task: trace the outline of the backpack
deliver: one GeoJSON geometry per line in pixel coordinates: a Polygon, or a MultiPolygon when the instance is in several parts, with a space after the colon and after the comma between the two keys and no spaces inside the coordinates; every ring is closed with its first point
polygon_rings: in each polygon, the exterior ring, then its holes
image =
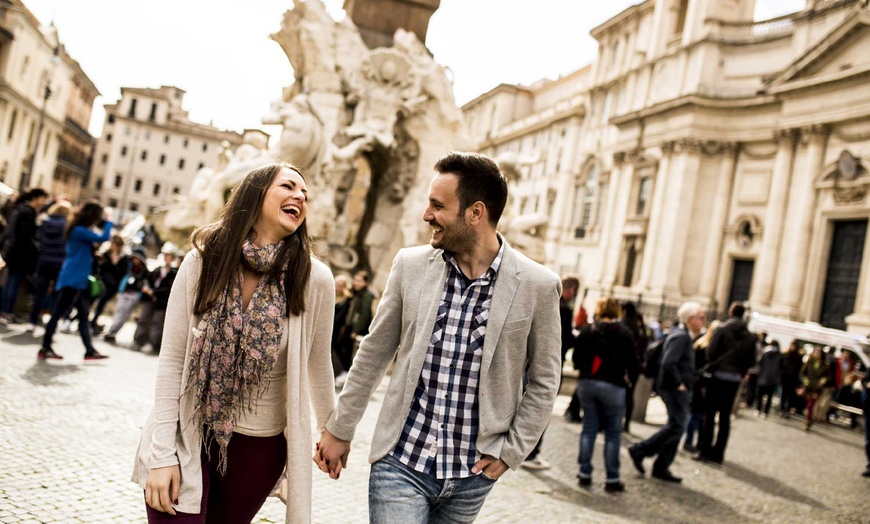
{"type": "Polygon", "coordinates": [[[662,357],[664,344],[666,337],[664,337],[651,343],[648,347],[646,353],[646,358],[642,370],[643,375],[649,378],[655,379],[658,374],[662,357]]]}

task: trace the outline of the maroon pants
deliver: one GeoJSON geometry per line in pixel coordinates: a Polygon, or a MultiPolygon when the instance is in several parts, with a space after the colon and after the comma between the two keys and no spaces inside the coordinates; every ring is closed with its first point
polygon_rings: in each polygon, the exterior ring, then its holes
{"type": "Polygon", "coordinates": [[[177,512],[176,516],[156,510],[146,504],[148,524],[170,522],[174,524],[250,524],[260,509],[280,477],[286,462],[286,440],[283,434],[271,437],[253,437],[234,433],[228,446],[226,475],[221,475],[218,470],[219,452],[218,444],[212,439],[209,456],[203,448],[202,457],[203,488],[200,514],[177,512]]]}

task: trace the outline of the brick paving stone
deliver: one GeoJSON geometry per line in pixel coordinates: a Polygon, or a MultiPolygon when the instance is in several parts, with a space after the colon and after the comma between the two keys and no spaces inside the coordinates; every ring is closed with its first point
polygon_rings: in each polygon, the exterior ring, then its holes
{"type": "MultiPolygon", "coordinates": [[[[672,471],[685,478],[679,487],[636,475],[625,447],[653,433],[664,419],[662,405],[653,398],[648,413],[651,424],[633,424],[634,435],[624,436],[620,458],[627,492],[613,495],[603,490],[603,436],[596,443],[592,489],[580,489],[576,481],[579,425],[567,424],[561,417],[569,398],[560,395],[542,447],[543,457],[553,465],[548,471],[510,471],[497,482],[481,512],[478,523],[653,523],[760,522],[857,523],[870,521],[869,480],[859,477],[864,464],[862,433],[840,427],[817,425],[810,433],[801,432],[799,420],[763,419],[745,415],[734,420],[726,463],[719,467],[695,463],[681,450],[672,471]]],[[[0,326],[0,523],[36,522],[83,523],[144,523],[142,492],[129,479],[139,432],[151,406],[157,359],[152,355],[130,351],[124,344],[132,338],[133,325],[129,324],[119,333],[117,346],[96,340],[98,349],[112,357],[104,362],[82,362],[83,349],[77,335],[58,334],[54,346],[66,359],[54,363],[36,360],[39,339],[23,332],[23,326],[0,326]]],[[[313,519],[314,523],[363,523],[367,521],[368,470],[367,459],[371,436],[386,388],[384,383],[378,388],[359,426],[347,469],[338,482],[331,480],[314,468],[313,519]]],[[[283,523],[284,505],[270,497],[254,521],[258,523],[283,523]]]]}

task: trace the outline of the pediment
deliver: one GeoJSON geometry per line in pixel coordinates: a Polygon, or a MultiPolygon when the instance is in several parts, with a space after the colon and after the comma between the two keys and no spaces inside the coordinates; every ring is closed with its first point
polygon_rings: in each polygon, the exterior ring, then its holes
{"type": "Polygon", "coordinates": [[[779,73],[770,78],[768,82],[771,88],[784,88],[789,84],[801,84],[812,83],[812,79],[826,80],[849,74],[870,69],[870,11],[866,8],[845,20],[808,51],[779,73]]]}

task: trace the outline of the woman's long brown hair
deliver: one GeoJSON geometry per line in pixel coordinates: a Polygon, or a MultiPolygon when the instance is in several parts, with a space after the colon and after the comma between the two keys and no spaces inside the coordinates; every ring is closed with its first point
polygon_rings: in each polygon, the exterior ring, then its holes
{"type": "MultiPolygon", "coordinates": [[[[202,258],[202,271],[199,279],[194,306],[194,314],[202,314],[214,305],[223,292],[238,275],[242,268],[241,254],[242,248],[261,212],[265,196],[281,169],[290,169],[304,177],[296,167],[287,163],[275,163],[258,168],[249,173],[233,192],[216,222],[197,229],[192,235],[191,242],[202,258]]],[[[307,222],[303,221],[294,233],[284,238],[284,243],[269,273],[283,288],[286,298],[287,308],[286,315],[298,315],[305,311],[304,298],[311,270],[310,238],[307,229],[307,222]],[[286,262],[287,272],[281,271],[286,262]]]]}

